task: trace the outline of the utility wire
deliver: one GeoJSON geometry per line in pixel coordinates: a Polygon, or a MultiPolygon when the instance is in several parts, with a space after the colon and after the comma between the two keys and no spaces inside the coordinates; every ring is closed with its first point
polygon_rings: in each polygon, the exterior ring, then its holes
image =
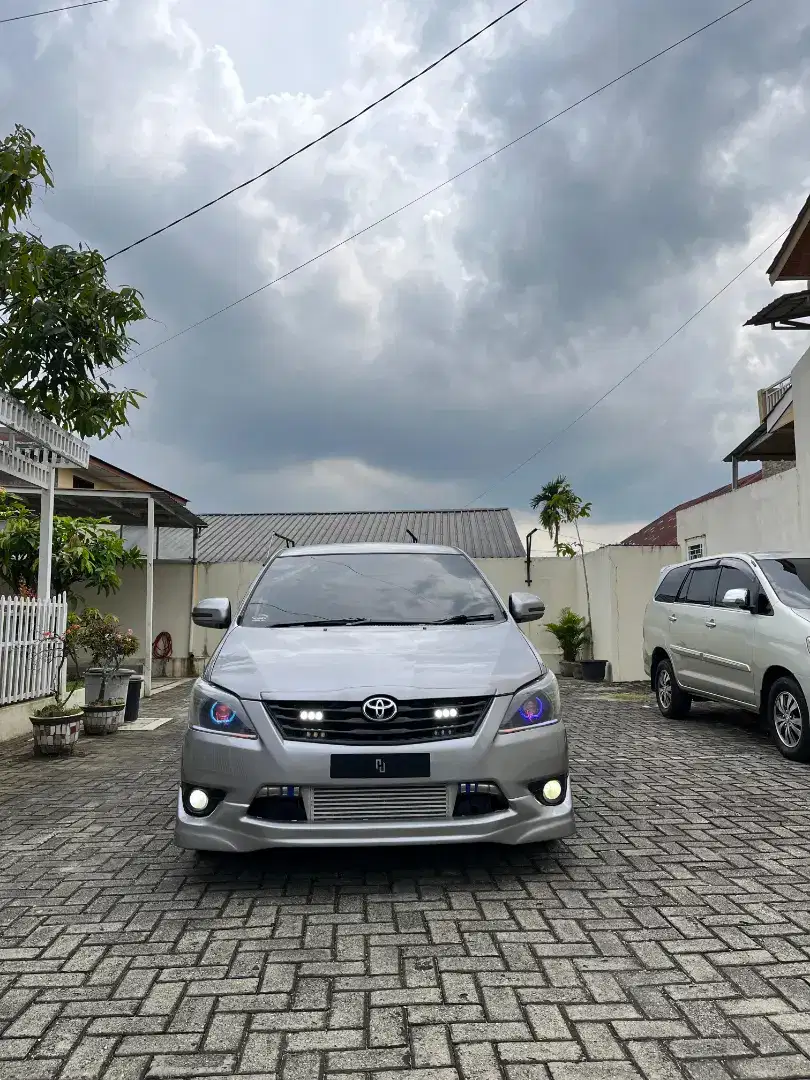
{"type": "Polygon", "coordinates": [[[268,175],[280,167],[353,123],[431,71],[526,4],[528,0],[519,1],[417,73],[410,77],[345,120],[286,156],[260,173],[228,190],[177,219],[118,250],[106,258],[107,262],[182,223],[268,175]]]}
{"type": "Polygon", "coordinates": [[[745,0],[734,8],[663,49],[599,87],[474,163],[380,218],[254,290],[142,351],[134,354],[133,358],[142,357],[214,319],[339,249],[444,188],[556,120],[634,73],[749,5],[754,0],[745,0]]]}
{"type": "Polygon", "coordinates": [[[667,345],[685,329],[734,284],[774,246],[787,235],[790,229],[785,229],[687,319],[638,363],[568,424],[556,433],[525,460],[505,474],[478,495],[465,508],[470,507],[493,489],[520,471],[578,423],[652,359],[667,345]]]}
{"type": "Polygon", "coordinates": [[[109,2],[109,0],[83,0],[85,1],[69,5],[15,16],[0,18],[0,24],[29,19],[49,14],[63,12],[109,2]]]}

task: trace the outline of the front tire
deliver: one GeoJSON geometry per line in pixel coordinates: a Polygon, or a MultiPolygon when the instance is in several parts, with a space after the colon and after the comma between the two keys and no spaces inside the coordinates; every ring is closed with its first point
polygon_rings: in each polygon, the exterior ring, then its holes
{"type": "Polygon", "coordinates": [[[656,699],[659,710],[664,717],[674,719],[682,718],[689,714],[692,702],[691,697],[680,688],[676,680],[670,659],[662,659],[656,667],[655,676],[655,689],[656,699]]]}
{"type": "Polygon", "coordinates": [[[768,701],[768,721],[777,747],[784,757],[795,762],[810,762],[810,722],[807,702],[801,688],[793,678],[785,676],[776,680],[770,690],[768,701]]]}

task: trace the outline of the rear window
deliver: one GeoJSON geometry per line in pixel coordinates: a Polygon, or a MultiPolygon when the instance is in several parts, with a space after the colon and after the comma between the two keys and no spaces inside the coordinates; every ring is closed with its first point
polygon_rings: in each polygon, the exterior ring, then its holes
{"type": "Polygon", "coordinates": [[[691,604],[710,605],[714,603],[719,575],[719,567],[700,567],[692,570],[692,574],[688,583],[684,601],[691,604]]]}
{"type": "Polygon", "coordinates": [[[661,582],[655,595],[655,600],[661,602],[673,602],[676,600],[680,587],[689,571],[690,567],[686,566],[678,566],[666,573],[661,582]]]}

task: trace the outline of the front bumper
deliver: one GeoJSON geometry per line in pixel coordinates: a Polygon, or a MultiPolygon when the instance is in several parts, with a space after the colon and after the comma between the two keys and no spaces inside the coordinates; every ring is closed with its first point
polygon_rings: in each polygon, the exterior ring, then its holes
{"type": "Polygon", "coordinates": [[[180,848],[239,853],[272,847],[345,846],[491,842],[513,845],[565,838],[575,834],[570,779],[563,802],[556,806],[545,805],[527,790],[530,781],[568,774],[568,740],[562,723],[499,736],[498,727],[511,699],[497,697],[476,734],[468,738],[395,746],[352,746],[283,741],[259,702],[243,702],[259,734],[259,740],[241,740],[191,727],[186,733],[182,758],[182,782],[227,793],[206,818],[187,814],[179,793],[174,841],[180,848]],[[247,813],[258,791],[266,785],[294,785],[303,789],[347,788],[447,787],[450,808],[459,783],[478,781],[498,784],[508,808],[479,816],[403,820],[275,822],[251,816],[247,813]],[[333,753],[430,753],[430,780],[331,780],[329,763],[333,753]]]}

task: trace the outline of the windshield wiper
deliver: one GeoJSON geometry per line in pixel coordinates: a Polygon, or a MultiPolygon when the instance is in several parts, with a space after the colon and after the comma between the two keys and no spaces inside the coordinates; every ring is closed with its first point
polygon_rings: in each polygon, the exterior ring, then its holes
{"type": "Polygon", "coordinates": [[[475,622],[494,621],[496,617],[494,613],[484,613],[486,614],[468,615],[461,614],[446,619],[428,623],[427,625],[457,625],[475,622]]]}
{"type": "Polygon", "coordinates": [[[313,627],[335,627],[364,624],[368,624],[370,620],[363,618],[348,618],[344,619],[318,619],[283,623],[269,624],[270,628],[290,628],[313,627]]]}

